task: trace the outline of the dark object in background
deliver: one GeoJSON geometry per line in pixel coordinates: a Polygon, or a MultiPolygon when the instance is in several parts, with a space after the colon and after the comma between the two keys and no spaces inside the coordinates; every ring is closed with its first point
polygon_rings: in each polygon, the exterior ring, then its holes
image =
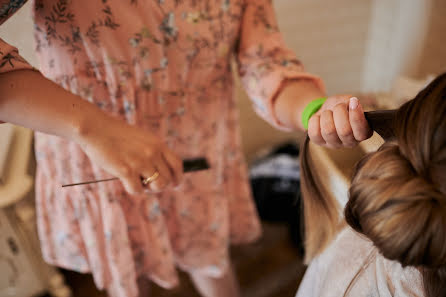
{"type": "Polygon", "coordinates": [[[260,218],[265,221],[282,222],[289,224],[290,235],[293,242],[303,257],[304,252],[303,243],[303,210],[301,198],[300,185],[299,148],[297,144],[291,143],[286,143],[276,148],[269,154],[255,161],[250,168],[250,175],[251,185],[256,205],[260,218]]]}

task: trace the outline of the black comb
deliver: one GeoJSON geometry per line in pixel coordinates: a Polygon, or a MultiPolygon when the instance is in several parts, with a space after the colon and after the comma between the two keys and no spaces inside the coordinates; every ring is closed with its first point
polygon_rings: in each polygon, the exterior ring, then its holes
{"type": "Polygon", "coordinates": [[[209,164],[206,158],[196,158],[192,159],[184,159],[183,162],[183,171],[184,173],[197,171],[206,170],[210,168],[209,164]]]}
{"type": "MultiPolygon", "coordinates": [[[[206,158],[201,157],[199,158],[185,159],[182,161],[183,165],[183,172],[185,173],[206,170],[210,168],[210,166],[206,158]]],[[[106,179],[100,180],[88,181],[62,185],[62,187],[70,187],[74,186],[91,184],[95,183],[111,181],[120,179],[116,177],[113,178],[106,179]]]]}

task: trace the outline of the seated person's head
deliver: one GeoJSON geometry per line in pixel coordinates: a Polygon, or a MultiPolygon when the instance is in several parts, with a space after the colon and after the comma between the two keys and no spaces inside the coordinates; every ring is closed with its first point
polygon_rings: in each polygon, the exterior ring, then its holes
{"type": "Polygon", "coordinates": [[[400,262],[404,266],[410,265],[420,268],[423,274],[427,296],[445,296],[446,282],[446,267],[446,73],[432,82],[413,99],[397,109],[393,126],[395,138],[386,142],[378,151],[367,155],[357,165],[349,192],[349,199],[345,211],[346,222],[360,233],[368,237],[386,258],[400,262]],[[439,290],[443,295],[435,295],[434,290],[439,290]],[[443,282],[443,288],[440,288],[438,282],[443,282]]]}

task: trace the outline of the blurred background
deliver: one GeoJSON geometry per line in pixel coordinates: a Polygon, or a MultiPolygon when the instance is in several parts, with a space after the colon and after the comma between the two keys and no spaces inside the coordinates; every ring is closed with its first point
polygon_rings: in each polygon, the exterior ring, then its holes
{"type": "MultiPolygon", "coordinates": [[[[349,93],[357,95],[371,108],[381,107],[386,108],[395,107],[412,96],[433,76],[446,70],[446,0],[273,0],[281,30],[289,47],[293,49],[308,71],[323,77],[329,94],[340,93],[349,93]]],[[[106,295],[95,289],[90,277],[48,267],[41,261],[34,222],[32,132],[26,129],[3,124],[0,133],[0,296],[28,297],[48,294],[57,297],[74,296],[93,297],[106,295]]],[[[233,256],[244,296],[294,296],[305,269],[300,257],[299,240],[290,236],[289,227],[294,224],[288,220],[272,220],[265,217],[265,235],[261,241],[253,245],[234,249],[233,256]]],[[[299,140],[303,135],[278,132],[255,115],[243,90],[239,86],[238,93],[245,155],[251,162],[285,142],[299,140]]],[[[38,67],[33,51],[33,27],[30,2],[12,18],[0,27],[0,37],[19,48],[20,52],[29,62],[38,67]]],[[[332,169],[329,176],[344,176],[339,179],[334,178],[330,185],[344,190],[348,185],[346,164],[353,164],[360,155],[348,152],[349,158],[342,152],[322,152],[325,166],[332,169]]],[[[198,296],[184,276],[181,288],[169,292],[153,287],[153,296],[198,296]]],[[[359,148],[366,152],[367,147],[359,148]]]]}

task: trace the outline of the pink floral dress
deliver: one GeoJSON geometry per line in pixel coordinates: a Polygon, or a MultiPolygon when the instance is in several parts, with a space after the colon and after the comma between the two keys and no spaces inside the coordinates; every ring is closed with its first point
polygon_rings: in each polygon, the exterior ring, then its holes
{"type": "MultiPolygon", "coordinates": [[[[62,189],[60,184],[110,177],[104,171],[94,165],[75,143],[53,136],[36,133],[35,148],[38,165],[36,185],[39,235],[45,260],[51,264],[82,272],[92,272],[97,286],[106,289],[114,296],[133,297],[138,295],[136,279],[144,275],[167,289],[178,284],[176,265],[187,271],[199,271],[217,277],[224,272],[228,264],[228,243],[247,243],[259,238],[261,229],[249,188],[245,162],[242,155],[231,65],[232,57],[236,58],[241,78],[257,112],[273,124],[280,126],[273,113],[274,98],[285,79],[310,79],[323,89],[320,79],[304,72],[302,65],[285,46],[277,26],[271,0],[34,0],[36,50],[43,75],[70,91],[95,104],[107,112],[159,135],[182,158],[204,156],[208,158],[212,167],[209,171],[187,174],[180,190],[147,195],[132,196],[127,194],[119,181],[62,189]]],[[[0,40],[0,72],[31,68],[19,55],[15,48],[0,40]]],[[[2,23],[23,4],[25,0],[0,0],[0,19],[2,23]]]]}

